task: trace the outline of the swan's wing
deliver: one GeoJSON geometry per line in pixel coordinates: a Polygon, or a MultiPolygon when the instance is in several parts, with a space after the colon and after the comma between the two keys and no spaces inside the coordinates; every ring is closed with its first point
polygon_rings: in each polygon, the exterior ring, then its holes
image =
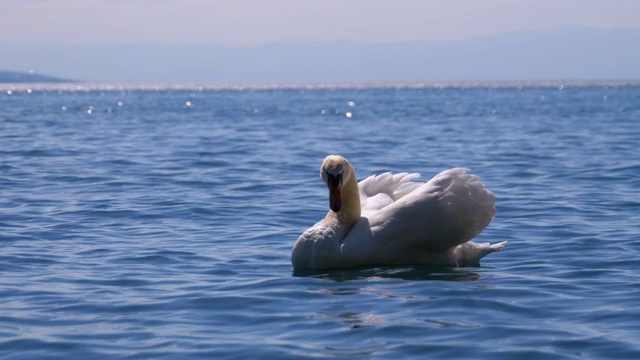
{"type": "Polygon", "coordinates": [[[494,194],[485,188],[476,175],[467,174],[468,169],[454,168],[442,172],[426,183],[418,183],[418,187],[391,203],[377,209],[368,211],[367,216],[370,223],[372,235],[378,246],[384,245],[388,250],[403,253],[410,251],[442,251],[467,242],[479,234],[492,220],[496,213],[494,194]]]}
{"type": "Polygon", "coordinates": [[[358,183],[360,197],[361,203],[362,215],[366,216],[373,211],[377,211],[389,205],[410,193],[421,186],[423,182],[413,182],[412,179],[419,178],[421,174],[415,173],[405,173],[393,174],[388,172],[378,175],[370,176],[358,183]]]}

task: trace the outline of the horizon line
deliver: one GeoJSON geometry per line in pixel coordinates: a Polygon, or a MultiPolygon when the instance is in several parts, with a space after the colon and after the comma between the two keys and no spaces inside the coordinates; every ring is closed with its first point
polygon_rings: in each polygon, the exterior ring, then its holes
{"type": "Polygon", "coordinates": [[[515,88],[556,88],[560,90],[571,88],[600,87],[635,87],[640,86],[640,79],[557,79],[553,80],[468,80],[416,81],[347,81],[343,82],[335,81],[291,82],[293,81],[273,82],[169,82],[154,81],[150,82],[68,82],[40,83],[0,83],[0,92],[4,93],[42,91],[84,91],[88,92],[95,91],[222,91],[227,90],[244,91],[267,90],[333,90],[386,89],[434,89],[515,88]]]}

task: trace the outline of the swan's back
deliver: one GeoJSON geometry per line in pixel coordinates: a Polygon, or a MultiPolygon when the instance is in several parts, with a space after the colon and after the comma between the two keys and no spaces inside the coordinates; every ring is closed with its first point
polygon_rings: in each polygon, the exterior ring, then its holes
{"type": "MultiPolygon", "coordinates": [[[[363,214],[368,219],[374,241],[378,246],[382,246],[391,252],[404,253],[411,251],[445,251],[467,242],[476,236],[492,221],[496,213],[494,194],[485,188],[477,176],[466,173],[469,169],[461,168],[454,168],[442,172],[426,183],[410,181],[420,175],[403,173],[394,175],[388,173],[365,179],[359,183],[363,214]]],[[[350,235],[354,235],[354,243],[359,243],[355,232],[346,237],[345,244],[350,241],[350,235]]]]}

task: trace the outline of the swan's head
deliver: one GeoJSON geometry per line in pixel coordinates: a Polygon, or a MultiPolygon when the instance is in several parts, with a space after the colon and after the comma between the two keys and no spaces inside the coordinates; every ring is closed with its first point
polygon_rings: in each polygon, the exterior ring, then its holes
{"type": "Polygon", "coordinates": [[[343,204],[342,191],[343,185],[350,181],[354,176],[354,169],[347,159],[339,155],[329,155],[324,160],[320,170],[320,174],[323,181],[327,186],[329,190],[330,209],[336,212],[341,211],[343,204]]]}

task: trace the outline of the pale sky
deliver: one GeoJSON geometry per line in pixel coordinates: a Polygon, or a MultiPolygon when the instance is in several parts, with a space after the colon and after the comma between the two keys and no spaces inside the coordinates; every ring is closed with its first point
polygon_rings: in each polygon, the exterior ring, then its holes
{"type": "Polygon", "coordinates": [[[432,40],[462,40],[523,30],[538,30],[564,26],[579,26],[603,28],[640,28],[640,0],[361,0],[92,0],[3,0],[0,6],[0,43],[41,42],[75,44],[118,43],[201,44],[216,44],[238,46],[284,42],[352,40],[373,43],[381,43],[432,40]]]}

